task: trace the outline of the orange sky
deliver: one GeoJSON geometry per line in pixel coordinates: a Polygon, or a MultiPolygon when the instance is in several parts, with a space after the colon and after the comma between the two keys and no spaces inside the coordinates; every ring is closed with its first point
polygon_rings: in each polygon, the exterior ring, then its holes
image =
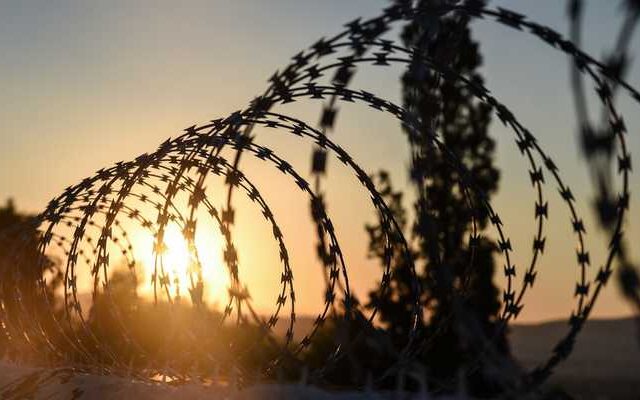
{"type": "MultiPolygon", "coordinates": [[[[0,13],[0,85],[0,198],[14,197],[20,209],[34,212],[42,209],[49,199],[102,167],[154,150],[159,143],[190,125],[201,124],[244,107],[252,97],[263,91],[272,72],[286,64],[291,56],[323,36],[339,32],[341,25],[359,15],[374,16],[387,1],[355,0],[343,8],[341,1],[313,2],[284,1],[271,3],[254,0],[245,2],[193,2],[186,6],[167,1],[153,2],[153,6],[121,2],[111,4],[5,5],[0,13]]],[[[576,143],[566,59],[525,35],[480,21],[473,26],[483,44],[487,85],[496,97],[509,106],[554,158],[580,201],[579,208],[586,221],[594,271],[603,262],[605,240],[596,231],[589,208],[591,187],[576,143]]],[[[315,255],[314,231],[309,219],[308,201],[292,183],[272,168],[248,159],[245,166],[248,175],[262,190],[281,225],[292,259],[301,313],[315,313],[322,296],[322,281],[315,255]]],[[[550,216],[547,244],[538,279],[521,317],[524,322],[568,316],[576,277],[575,246],[568,215],[551,184],[549,188],[550,216]]],[[[407,188],[407,145],[396,122],[358,105],[342,106],[334,137],[365,170],[389,169],[398,188],[407,188]]],[[[381,269],[367,257],[364,224],[376,218],[367,196],[349,172],[330,160],[327,205],[351,269],[353,286],[363,295],[375,282],[381,269]]],[[[514,247],[517,267],[527,265],[530,255],[534,200],[526,167],[508,131],[496,121],[490,133],[498,140],[497,161],[503,172],[500,192],[492,203],[501,216],[514,247]]],[[[270,240],[269,227],[247,203],[239,212],[237,227],[240,255],[257,306],[266,311],[275,300],[274,284],[280,280],[276,246],[270,240]]],[[[259,133],[258,142],[270,146],[308,177],[311,144],[267,131],[259,133]]],[[[352,84],[399,103],[398,68],[379,71],[365,70],[352,84]]],[[[612,12],[594,7],[602,22],[588,34],[591,52],[598,57],[613,37],[612,29],[619,21],[612,12]]],[[[629,311],[613,280],[597,305],[595,315],[603,317],[626,315],[629,311]]],[[[563,8],[547,0],[538,6],[526,5],[528,14],[563,31],[563,8]]],[[[621,108],[630,131],[629,147],[636,155],[640,150],[638,106],[621,97],[621,108]]],[[[315,126],[322,104],[310,102],[280,109],[315,126]]],[[[639,202],[633,199],[629,221],[639,221],[639,202]]],[[[633,244],[640,236],[637,223],[626,230],[633,244]]],[[[640,74],[635,64],[629,79],[638,86],[640,74]]],[[[221,187],[215,205],[223,204],[225,191],[221,187]]],[[[640,185],[636,174],[631,181],[632,194],[640,185]]],[[[640,252],[632,246],[636,261],[640,252]]],[[[404,202],[410,208],[410,195],[404,202]]]]}

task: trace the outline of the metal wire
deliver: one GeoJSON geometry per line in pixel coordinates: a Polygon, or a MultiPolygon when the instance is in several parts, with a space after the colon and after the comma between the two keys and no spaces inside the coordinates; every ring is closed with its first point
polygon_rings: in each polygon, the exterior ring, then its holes
{"type": "MultiPolygon", "coordinates": [[[[229,325],[259,327],[259,340],[223,354],[200,354],[218,368],[231,369],[247,382],[257,376],[274,376],[286,364],[308,369],[302,354],[313,345],[322,326],[335,316],[336,302],[342,307],[340,318],[357,333],[337,342],[322,365],[311,372],[313,379],[319,379],[347,354],[349,346],[363,336],[372,336],[371,331],[352,322],[364,313],[349,284],[349,270],[342,253],[337,234],[322,197],[327,154],[332,154],[353,173],[367,193],[383,224],[385,264],[379,280],[378,293],[389,291],[394,251],[411,258],[409,246],[397,221],[367,172],[328,135],[335,127],[340,102],[347,102],[373,109],[397,120],[405,129],[418,135],[419,121],[402,107],[365,90],[350,88],[355,73],[366,67],[382,68],[397,64],[414,73],[433,72],[441,79],[463,85],[478,101],[487,105],[510,131],[529,168],[528,177],[535,191],[534,236],[531,257],[517,284],[511,243],[500,217],[470,176],[462,160],[444,145],[434,130],[426,138],[457,173],[466,204],[473,215],[468,235],[471,248],[481,237],[476,215],[486,212],[504,261],[505,282],[500,320],[502,330],[523,311],[525,296],[536,281],[538,263],[545,248],[549,205],[545,189],[554,184],[568,212],[577,247],[578,278],[575,287],[575,302],[566,333],[543,364],[517,377],[520,387],[536,388],[570,352],[611,273],[618,256],[626,266],[630,263],[622,251],[623,225],[629,205],[630,156],[624,123],[613,98],[618,89],[639,103],[640,94],[623,79],[621,60],[627,60],[628,39],[637,23],[638,7],[630,8],[610,63],[602,63],[580,50],[582,1],[570,1],[571,39],[505,8],[491,9],[476,1],[452,2],[420,9],[407,0],[394,3],[379,16],[363,22],[360,18],[346,25],[346,30],[328,39],[322,38],[270,78],[268,88],[243,110],[203,125],[189,127],[178,137],[165,142],[155,151],[101,170],[61,193],[29,226],[5,232],[6,237],[18,237],[17,244],[2,261],[0,292],[0,329],[14,355],[42,353],[54,364],[111,373],[130,372],[133,355],[126,357],[100,336],[100,328],[89,320],[78,289],[79,275],[88,273],[93,280],[91,297],[103,299],[113,319],[115,336],[145,365],[135,373],[146,378],[158,373],[178,379],[211,379],[216,373],[198,370],[191,360],[201,347],[202,335],[189,331],[166,335],[155,355],[136,339],[111,288],[114,257],[121,253],[134,280],[140,273],[129,231],[134,227],[147,231],[155,239],[152,284],[155,304],[181,304],[180,278],[167,269],[164,256],[167,228],[174,223],[183,234],[192,255],[188,286],[189,299],[195,310],[204,308],[202,264],[195,241],[197,227],[204,225],[203,211],[224,237],[224,261],[229,278],[229,299],[219,320],[207,329],[222,329],[229,325]],[[601,103],[608,154],[617,153],[618,192],[610,185],[603,186],[603,199],[610,199],[608,219],[600,218],[610,237],[607,257],[593,279],[589,277],[590,256],[586,246],[584,225],[571,190],[553,160],[511,110],[481,84],[415,50],[382,38],[395,24],[430,17],[437,19],[453,14],[485,19],[534,37],[571,60],[576,115],[586,141],[595,130],[589,122],[584,81],[589,79],[601,103]],[[261,190],[241,171],[242,154],[264,161],[265,168],[279,169],[309,200],[318,230],[326,283],[324,301],[309,333],[300,338],[295,337],[296,301],[293,271],[281,227],[261,190]],[[236,190],[254,204],[268,223],[281,260],[280,286],[271,315],[264,317],[255,312],[246,286],[240,277],[241,262],[233,234],[237,210],[234,206],[236,190]],[[270,131],[313,143],[313,183],[309,182],[279,154],[255,142],[270,131]],[[50,260],[47,254],[63,252],[63,308],[57,310],[48,291],[44,272],[50,260]],[[294,102],[319,100],[324,107],[318,128],[272,109],[294,102]],[[248,370],[240,361],[265,343],[274,353],[248,370]],[[186,340],[194,353],[164,354],[175,340],[186,340]],[[34,246],[31,231],[37,230],[36,282],[32,282],[34,269],[25,253],[34,246]],[[287,331],[280,339],[274,327],[288,307],[287,331]],[[225,187],[214,190],[207,186],[213,177],[223,177],[225,187]],[[223,208],[215,208],[211,199],[226,194],[223,208]]],[[[412,308],[414,323],[405,344],[381,378],[408,366],[417,352],[431,345],[433,338],[418,335],[419,321],[424,312],[421,303],[422,288],[413,265],[412,308]]],[[[607,182],[612,169],[611,156],[605,164],[591,164],[595,182],[607,182]]],[[[491,354],[492,338],[483,338],[484,356],[491,354]]],[[[378,310],[374,308],[365,321],[372,328],[378,310]]],[[[464,298],[467,289],[464,283],[454,294],[464,298]]],[[[471,272],[475,262],[473,253],[466,267],[471,272]]]]}

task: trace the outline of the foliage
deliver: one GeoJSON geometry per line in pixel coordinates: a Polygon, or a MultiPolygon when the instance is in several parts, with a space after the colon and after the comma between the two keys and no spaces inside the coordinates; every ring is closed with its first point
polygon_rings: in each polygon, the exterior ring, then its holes
{"type": "MultiPolygon", "coordinates": [[[[411,69],[403,77],[403,95],[405,108],[419,121],[420,132],[406,131],[412,153],[411,179],[418,198],[414,204],[415,218],[412,230],[416,245],[411,254],[425,266],[418,273],[424,291],[421,301],[430,314],[421,323],[423,336],[433,338],[432,343],[423,349],[419,360],[427,367],[433,387],[455,380],[461,368],[470,366],[481,355],[482,341],[477,337],[483,337],[495,342],[501,353],[508,353],[504,333],[499,331],[495,321],[500,307],[497,288],[493,285],[495,243],[486,237],[467,244],[466,238],[472,234],[471,226],[474,218],[480,229],[486,226],[488,215],[479,204],[498,189],[499,174],[493,163],[495,143],[488,135],[492,109],[477,101],[461,82],[443,79],[437,72],[411,69]],[[455,168],[448,154],[433,145],[430,132],[435,132],[449,152],[465,166],[466,174],[455,168]],[[474,183],[472,191],[466,193],[464,184],[469,181],[474,183]],[[462,331],[458,324],[463,319],[462,331]]],[[[483,79],[478,71],[482,63],[477,42],[472,40],[467,17],[452,16],[439,19],[437,28],[418,19],[405,26],[402,36],[405,45],[418,48],[417,56],[424,56],[463,75],[473,82],[482,83],[483,79]]],[[[380,306],[381,319],[394,337],[406,337],[411,321],[410,287],[412,279],[408,266],[415,260],[406,260],[404,253],[395,252],[391,289],[383,298],[372,294],[369,306],[380,306]]],[[[406,211],[401,204],[402,192],[394,192],[387,173],[379,174],[378,189],[402,226],[406,227],[406,211]]],[[[382,260],[382,224],[367,226],[370,237],[370,254],[382,260]]],[[[478,372],[470,376],[473,392],[485,395],[495,389],[489,378],[478,372]]],[[[423,7],[431,1],[421,1],[423,7]]]]}
{"type": "MultiPolygon", "coordinates": [[[[53,332],[55,314],[61,311],[59,291],[63,283],[63,276],[58,259],[42,255],[38,247],[39,235],[32,223],[35,216],[21,213],[16,210],[13,200],[9,199],[4,207],[0,207],[0,277],[0,291],[8,295],[0,296],[2,307],[0,311],[0,322],[5,326],[32,324],[34,319],[38,321],[38,332],[44,331],[53,332]],[[22,318],[26,313],[35,319],[22,318]]],[[[0,356],[8,352],[8,357],[14,357],[16,352],[20,352],[22,358],[27,354],[34,358],[46,347],[45,339],[37,334],[26,337],[18,332],[3,329],[0,338],[0,356]]],[[[60,336],[55,335],[50,339],[54,340],[60,336]]]]}

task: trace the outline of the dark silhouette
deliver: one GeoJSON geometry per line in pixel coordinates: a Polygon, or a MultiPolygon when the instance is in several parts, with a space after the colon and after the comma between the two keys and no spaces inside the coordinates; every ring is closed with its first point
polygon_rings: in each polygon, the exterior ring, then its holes
{"type": "MultiPolygon", "coordinates": [[[[586,106],[584,82],[580,78],[580,65],[574,64],[572,70],[572,84],[577,123],[581,145],[581,151],[587,163],[596,192],[592,206],[601,229],[607,232],[611,238],[611,248],[616,249],[618,266],[618,281],[621,291],[635,309],[638,325],[638,337],[640,341],[640,267],[632,261],[628,251],[629,243],[622,234],[621,226],[618,222],[629,206],[629,194],[626,188],[620,193],[614,187],[613,171],[617,170],[625,178],[631,170],[631,156],[624,148],[620,149],[620,142],[624,143],[625,125],[616,113],[611,113],[604,102],[598,111],[604,116],[611,116],[596,123],[591,122],[591,114],[586,106]]],[[[632,0],[624,0],[626,10],[625,23],[620,26],[614,49],[605,59],[607,71],[616,77],[607,81],[607,75],[601,74],[606,83],[599,90],[599,96],[605,102],[619,90],[619,80],[626,78],[629,68],[629,39],[640,15],[640,3],[632,0]]],[[[584,6],[582,0],[571,0],[568,14],[572,41],[580,47],[581,41],[581,33],[583,26],[584,6]]]]}
{"type": "MultiPolygon", "coordinates": [[[[171,376],[182,382],[195,378],[250,383],[256,377],[297,379],[309,373],[309,381],[353,388],[369,381],[374,388],[424,388],[425,379],[433,392],[450,392],[463,380],[474,396],[516,398],[538,388],[569,354],[617,260],[624,261],[622,230],[629,199],[628,174],[632,165],[624,141],[624,125],[612,99],[615,86],[623,88],[639,103],[640,94],[621,79],[622,63],[603,64],[580,50],[578,33],[574,42],[520,14],[502,8],[485,9],[483,0],[398,0],[376,17],[351,21],[340,34],[320,39],[271,76],[268,87],[242,110],[188,129],[161,144],[156,150],[100,170],[55,197],[37,217],[21,216],[11,204],[0,211],[0,341],[2,354],[28,359],[38,353],[55,365],[95,368],[105,373],[136,369],[142,377],[171,376]],[[611,236],[607,259],[595,274],[588,274],[589,254],[585,249],[584,226],[568,184],[563,181],[554,162],[508,108],[491,95],[478,71],[482,61],[467,24],[471,18],[484,18],[535,37],[576,63],[575,79],[590,78],[603,104],[612,135],[605,134],[602,148],[590,152],[607,154],[605,167],[610,168],[613,135],[620,144],[618,158],[622,187],[598,208],[611,236]],[[522,306],[525,289],[533,285],[537,257],[544,247],[543,220],[547,218],[543,171],[569,211],[577,243],[578,277],[575,288],[575,303],[564,335],[546,358],[530,371],[521,371],[512,363],[503,328],[522,306]],[[494,144],[487,134],[493,111],[513,132],[517,146],[530,163],[529,178],[538,191],[534,218],[538,224],[531,263],[517,289],[510,284],[516,269],[507,258],[503,314],[493,282],[495,254],[508,253],[510,244],[499,229],[497,242],[481,235],[489,223],[498,228],[500,219],[487,206],[498,186],[499,174],[493,164],[494,144]],[[242,154],[281,172],[311,203],[326,284],[318,297],[319,309],[306,332],[294,331],[300,309],[296,302],[296,285],[284,233],[262,191],[282,191],[273,185],[256,186],[243,171],[242,154]],[[337,120],[340,103],[360,103],[403,124],[411,149],[411,185],[417,196],[412,208],[415,221],[410,225],[402,198],[384,171],[372,177],[329,135],[337,120]],[[335,226],[326,210],[322,187],[329,153],[355,176],[379,215],[379,224],[367,226],[370,237],[369,253],[384,263],[382,279],[365,304],[357,300],[335,226]],[[249,290],[240,279],[244,251],[237,248],[236,213],[245,213],[235,199],[242,196],[263,215],[279,258],[279,289],[267,316],[256,313],[249,290]],[[211,235],[207,218],[222,234],[222,261],[229,274],[229,301],[214,310],[205,307],[203,268],[195,232],[211,235]],[[350,87],[351,79],[360,66],[385,67],[393,64],[408,67],[403,77],[403,107],[366,90],[368,86],[350,87]],[[254,139],[261,131],[273,129],[314,144],[311,183],[285,157],[254,139]],[[138,298],[133,226],[153,237],[152,301],[138,298]],[[325,99],[317,128],[280,110],[286,103],[325,99]],[[187,271],[178,271],[168,255],[169,229],[177,228],[188,245],[187,271]],[[402,34],[404,46],[382,36],[398,23],[407,24],[402,34]],[[223,184],[227,200],[217,207],[220,192],[223,184]],[[92,291],[77,288],[93,281],[92,291]],[[189,283],[188,298],[179,283],[189,283]],[[59,254],[61,264],[48,255],[59,254]],[[222,377],[215,370],[226,367],[222,377]],[[416,381],[404,380],[412,373],[416,381]]],[[[621,278],[628,296],[638,303],[639,280],[631,265],[623,266],[621,278]]],[[[631,33],[640,14],[636,6],[621,31],[631,33]]],[[[577,103],[584,103],[581,89],[576,85],[577,103]]],[[[626,38],[620,42],[620,57],[624,59],[626,38]]],[[[590,133],[583,136],[586,142],[601,140],[590,133]]],[[[578,10],[580,0],[570,2],[578,10]]]]}
{"type": "MultiPolygon", "coordinates": [[[[49,256],[42,255],[38,247],[40,236],[32,223],[35,216],[18,212],[12,199],[9,199],[4,207],[0,207],[0,278],[0,285],[2,305],[0,312],[0,321],[7,328],[15,324],[25,327],[33,324],[28,318],[38,318],[39,328],[51,334],[50,340],[58,340],[59,336],[53,328],[53,317],[61,311],[61,299],[57,294],[63,283],[63,274],[60,268],[60,260],[49,256]],[[38,284],[41,278],[44,285],[38,284]]],[[[30,358],[35,361],[42,361],[38,353],[45,348],[44,338],[37,333],[26,338],[17,331],[3,329],[0,338],[0,356],[5,355],[11,358],[18,356],[30,358]],[[21,354],[14,354],[18,350],[21,354]]]]}
{"type": "MultiPolygon", "coordinates": [[[[186,302],[162,303],[156,304],[138,294],[139,279],[123,262],[121,267],[114,269],[110,278],[109,293],[100,293],[93,299],[88,320],[92,334],[106,352],[97,352],[93,355],[102,362],[108,364],[112,355],[120,359],[126,359],[128,367],[138,372],[148,368],[169,367],[179,370],[191,369],[192,373],[200,375],[211,374],[217,369],[220,376],[229,376],[234,368],[250,368],[277,356],[279,349],[271,343],[266,342],[260,331],[261,327],[250,323],[237,324],[222,324],[221,314],[205,307],[194,307],[186,302]]],[[[94,339],[79,333],[86,346],[90,348],[94,339]]]]}
{"type": "MultiPolygon", "coordinates": [[[[490,107],[477,101],[462,82],[443,79],[437,72],[421,69],[409,69],[402,78],[404,107],[414,116],[420,127],[420,132],[407,131],[412,153],[411,180],[417,194],[412,232],[418,243],[414,251],[424,292],[422,300],[424,307],[430,311],[423,324],[423,335],[432,342],[423,349],[419,359],[428,369],[433,388],[455,380],[461,369],[472,364],[481,355],[476,336],[481,335],[497,344],[501,353],[508,353],[504,334],[497,331],[495,322],[500,306],[497,289],[493,283],[495,242],[486,238],[477,239],[473,248],[465,241],[471,232],[471,224],[474,217],[480,228],[487,226],[488,215],[479,202],[480,196],[487,198],[498,189],[499,174],[493,163],[495,142],[487,135],[492,111],[490,107]],[[468,169],[467,179],[475,185],[470,194],[476,207],[471,208],[460,181],[461,174],[443,152],[434,145],[429,133],[435,131],[446,148],[468,169]]],[[[418,18],[405,27],[402,36],[405,46],[418,48],[417,57],[425,56],[477,83],[484,82],[478,70],[482,62],[477,43],[472,39],[467,17],[453,15],[428,23],[418,18]]],[[[379,305],[382,319],[393,336],[406,337],[411,323],[410,294],[411,277],[405,255],[394,258],[391,290],[383,297],[372,295],[371,305],[379,305]]],[[[406,225],[405,211],[401,203],[402,194],[392,190],[387,173],[381,173],[379,190],[402,225],[406,225]]],[[[477,394],[491,394],[496,389],[479,367],[469,378],[472,391],[477,394]]],[[[368,226],[371,254],[382,259],[381,225],[368,226]]],[[[434,1],[428,0],[419,2],[425,7],[434,1]]]]}

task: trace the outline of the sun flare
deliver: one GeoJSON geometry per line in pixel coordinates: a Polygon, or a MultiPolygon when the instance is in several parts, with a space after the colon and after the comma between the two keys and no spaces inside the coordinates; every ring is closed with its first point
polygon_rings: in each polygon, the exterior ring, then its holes
{"type": "Polygon", "coordinates": [[[158,238],[146,231],[139,232],[135,237],[140,249],[135,256],[142,263],[141,269],[142,277],[139,288],[140,293],[144,296],[152,298],[157,295],[158,300],[165,300],[169,297],[173,300],[190,300],[190,290],[196,287],[200,281],[203,286],[203,301],[210,304],[220,303],[226,300],[229,278],[221,261],[221,253],[219,238],[208,235],[196,235],[194,242],[191,246],[176,224],[169,224],[166,228],[162,242],[158,244],[158,238]]]}

